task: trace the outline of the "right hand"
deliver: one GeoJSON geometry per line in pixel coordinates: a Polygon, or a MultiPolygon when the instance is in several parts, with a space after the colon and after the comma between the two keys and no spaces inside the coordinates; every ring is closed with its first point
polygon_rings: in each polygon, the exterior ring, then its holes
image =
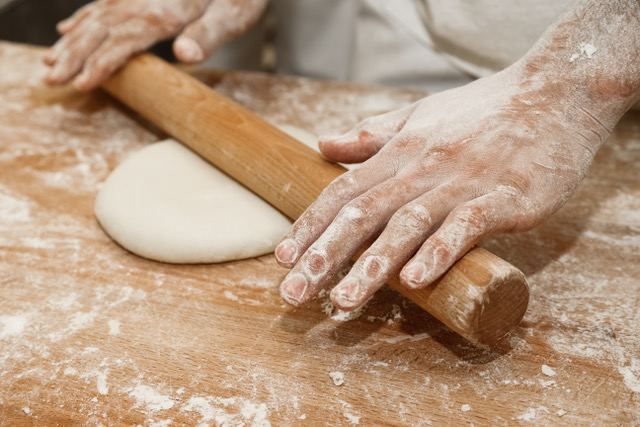
{"type": "Polygon", "coordinates": [[[52,68],[46,77],[47,84],[58,85],[66,83],[75,77],[74,86],[80,90],[89,90],[98,86],[131,56],[146,49],[161,40],[180,34],[174,43],[173,49],[178,60],[187,63],[197,63],[211,55],[224,43],[248,30],[258,19],[264,10],[268,0],[98,0],[78,10],[74,15],[58,24],[57,29],[62,36],[58,42],[45,53],[44,62],[52,68]]]}

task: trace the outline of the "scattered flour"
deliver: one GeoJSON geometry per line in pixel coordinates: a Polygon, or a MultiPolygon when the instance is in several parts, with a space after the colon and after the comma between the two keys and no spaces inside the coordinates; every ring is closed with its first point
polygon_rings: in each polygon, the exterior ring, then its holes
{"type": "Polygon", "coordinates": [[[270,427],[271,423],[267,420],[268,412],[266,404],[262,403],[256,403],[240,398],[235,397],[229,398],[210,397],[192,397],[181,410],[189,412],[196,412],[200,414],[202,423],[206,423],[213,420],[216,425],[250,425],[260,427],[270,427]],[[235,405],[236,409],[233,413],[229,412],[224,408],[235,405]]]}
{"type": "Polygon", "coordinates": [[[335,372],[330,372],[329,374],[335,386],[341,386],[345,383],[344,373],[339,371],[333,371],[335,372]]]}
{"type": "Polygon", "coordinates": [[[419,333],[421,334],[411,335],[402,335],[394,337],[381,339],[383,340],[382,341],[392,344],[394,344],[402,341],[409,340],[410,342],[414,342],[430,338],[431,336],[430,334],[426,333],[419,333]]]}
{"type": "Polygon", "coordinates": [[[559,409],[556,413],[558,417],[562,417],[568,412],[562,409],[559,409]]]}
{"type": "Polygon", "coordinates": [[[321,307],[323,311],[327,316],[331,316],[331,319],[335,321],[345,322],[354,320],[358,318],[363,314],[367,307],[367,304],[364,305],[352,311],[345,311],[335,308],[329,297],[329,292],[324,288],[317,296],[324,299],[321,303],[321,307]]]}
{"type": "Polygon", "coordinates": [[[579,44],[579,52],[572,54],[569,60],[572,63],[583,56],[584,56],[588,59],[591,59],[593,55],[598,51],[597,47],[590,43],[583,43],[585,42],[579,44]]]}
{"type": "Polygon", "coordinates": [[[463,404],[461,407],[461,411],[463,412],[467,412],[471,410],[471,406],[468,404],[463,404]]]}
{"type": "Polygon", "coordinates": [[[640,359],[633,358],[629,366],[621,367],[618,368],[618,372],[623,376],[624,383],[632,392],[640,393],[640,359]]]}
{"type": "Polygon", "coordinates": [[[526,412],[516,418],[519,420],[528,421],[533,421],[536,417],[536,413],[535,409],[531,408],[529,408],[526,412]]]}
{"type": "Polygon", "coordinates": [[[73,314],[69,327],[73,330],[78,330],[87,328],[91,326],[97,314],[94,310],[90,312],[83,312],[85,313],[80,312],[73,314]]]}
{"type": "Polygon", "coordinates": [[[336,312],[331,317],[332,320],[344,322],[350,321],[359,318],[366,309],[366,304],[354,310],[347,312],[336,308],[336,312]]]}
{"type": "Polygon", "coordinates": [[[25,414],[30,415],[32,411],[31,410],[29,407],[23,407],[22,410],[25,414]]]}
{"type": "Polygon", "coordinates": [[[27,317],[19,315],[12,316],[4,315],[0,317],[0,322],[3,326],[0,332],[0,339],[7,337],[21,334],[24,330],[27,323],[27,317]]]}
{"type": "Polygon", "coordinates": [[[239,299],[237,296],[228,290],[225,290],[224,293],[225,298],[229,299],[229,300],[237,302],[239,299]]]}
{"type": "Polygon", "coordinates": [[[340,402],[343,406],[343,416],[348,420],[350,424],[354,424],[355,425],[359,424],[361,417],[360,415],[353,414],[351,410],[352,410],[352,405],[347,402],[340,400],[340,402]]]}
{"type": "Polygon", "coordinates": [[[106,378],[106,374],[101,372],[98,376],[97,381],[97,386],[98,392],[102,395],[106,395],[108,392],[109,388],[107,384],[106,378]]]}
{"type": "Polygon", "coordinates": [[[138,385],[128,394],[137,400],[137,405],[146,405],[148,410],[151,411],[167,410],[173,407],[175,403],[171,398],[160,394],[155,390],[147,386],[142,385],[138,385]]]}
{"type": "Polygon", "coordinates": [[[555,376],[556,374],[555,370],[552,368],[545,364],[543,364],[541,368],[542,373],[547,376],[555,376]]]}
{"type": "Polygon", "coordinates": [[[109,335],[118,335],[120,332],[120,322],[117,320],[112,319],[108,321],[108,325],[110,329],[109,331],[109,335]]]}

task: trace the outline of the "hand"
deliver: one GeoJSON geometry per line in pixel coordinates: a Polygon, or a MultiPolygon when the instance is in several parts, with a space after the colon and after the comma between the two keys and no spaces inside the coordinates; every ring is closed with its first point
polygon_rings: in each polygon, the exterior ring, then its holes
{"type": "Polygon", "coordinates": [[[52,85],[64,84],[76,76],[75,85],[79,90],[89,90],[96,87],[131,56],[146,49],[157,42],[180,33],[173,46],[176,57],[182,62],[191,63],[200,62],[217,50],[223,43],[241,34],[257,21],[269,0],[99,0],[80,9],[71,17],[59,23],[57,28],[62,37],[45,55],[44,62],[52,67],[45,80],[52,85]]]}
{"type": "Polygon", "coordinates": [[[561,207],[577,188],[586,173],[596,151],[610,132],[590,113],[574,103],[569,90],[542,84],[520,67],[515,66],[498,74],[478,80],[463,87],[428,97],[406,108],[365,120],[343,136],[320,138],[320,149],[329,160],[340,162],[367,162],[332,182],[295,223],[275,251],[279,265],[292,269],[281,286],[281,296],[296,307],[314,297],[367,241],[378,237],[353,266],[350,272],[331,292],[332,303],[343,310],[352,310],[364,304],[385,282],[390,275],[399,272],[402,283],[409,288],[422,288],[432,283],[482,238],[494,233],[526,231],[538,225],[561,207]]]}

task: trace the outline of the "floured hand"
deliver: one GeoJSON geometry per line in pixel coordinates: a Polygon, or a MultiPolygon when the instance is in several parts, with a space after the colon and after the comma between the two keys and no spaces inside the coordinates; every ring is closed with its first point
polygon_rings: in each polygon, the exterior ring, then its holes
{"type": "Polygon", "coordinates": [[[358,169],[351,171],[334,181],[299,219],[276,252],[281,264],[293,269],[281,287],[282,296],[296,306],[314,296],[340,270],[365,242],[381,234],[331,294],[333,302],[342,309],[352,309],[361,305],[394,273],[402,268],[401,281],[409,287],[418,288],[431,284],[479,240],[492,233],[529,230],[551,215],[569,198],[584,176],[596,150],[608,133],[606,129],[594,127],[594,133],[582,134],[569,117],[580,110],[571,106],[553,107],[545,94],[521,89],[508,71],[457,89],[426,98],[402,110],[368,119],[345,135],[320,139],[321,150],[330,160],[342,162],[362,161],[377,152],[358,169]]]}
{"type": "Polygon", "coordinates": [[[96,87],[131,56],[146,49],[155,43],[181,33],[174,43],[174,53],[181,62],[196,63],[208,57],[227,41],[241,34],[257,21],[267,4],[266,0],[99,0],[80,9],[71,17],[59,23],[57,28],[62,37],[45,55],[44,62],[52,67],[46,78],[47,83],[54,85],[63,84],[75,77],[75,86],[81,90],[89,90],[96,87]]]}
{"type": "Polygon", "coordinates": [[[495,233],[526,231],[541,223],[561,207],[578,187],[598,150],[623,112],[637,99],[640,82],[637,62],[625,62],[640,44],[638,37],[622,48],[615,31],[628,33],[627,21],[623,26],[617,14],[626,14],[640,30],[631,2],[619,1],[614,8],[586,0],[546,35],[525,58],[506,70],[463,87],[432,96],[403,109],[366,120],[343,136],[320,138],[320,148],[328,159],[340,162],[367,162],[332,182],[296,222],[275,251],[279,264],[292,269],[281,285],[281,296],[296,307],[312,299],[366,242],[376,239],[331,293],[333,304],[347,311],[361,306],[382,286],[390,275],[399,272],[403,285],[418,289],[430,285],[482,238],[495,233]],[[621,66],[611,67],[611,57],[574,56],[585,39],[597,42],[600,55],[618,53],[621,66]]]}

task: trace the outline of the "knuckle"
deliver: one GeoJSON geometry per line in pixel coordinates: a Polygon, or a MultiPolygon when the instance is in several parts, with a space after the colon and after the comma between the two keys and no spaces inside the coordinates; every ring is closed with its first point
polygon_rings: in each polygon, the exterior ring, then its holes
{"type": "Polygon", "coordinates": [[[353,198],[355,194],[355,180],[347,173],[334,180],[323,192],[330,197],[341,201],[345,201],[349,200],[353,198]]]}
{"type": "Polygon", "coordinates": [[[486,211],[482,206],[474,205],[469,205],[461,208],[457,211],[454,218],[455,226],[471,234],[478,234],[483,232],[486,230],[489,223],[486,211]]]}
{"type": "Polygon", "coordinates": [[[408,204],[400,208],[392,218],[392,226],[401,227],[406,229],[415,231],[427,229],[431,227],[432,221],[430,213],[428,209],[421,205],[416,203],[408,204]]]}
{"type": "Polygon", "coordinates": [[[165,16],[161,19],[159,19],[159,27],[162,32],[166,34],[174,34],[181,30],[184,26],[184,22],[180,19],[173,15],[169,14],[169,15],[165,16]]]}
{"type": "Polygon", "coordinates": [[[369,215],[363,209],[359,207],[357,202],[346,204],[340,211],[336,222],[342,226],[340,227],[351,227],[357,229],[359,232],[369,228],[371,223],[369,215]]]}
{"type": "Polygon", "coordinates": [[[507,193],[513,195],[522,195],[527,193],[531,186],[531,179],[529,176],[517,171],[511,170],[506,174],[503,186],[506,189],[508,189],[507,193]]]}

